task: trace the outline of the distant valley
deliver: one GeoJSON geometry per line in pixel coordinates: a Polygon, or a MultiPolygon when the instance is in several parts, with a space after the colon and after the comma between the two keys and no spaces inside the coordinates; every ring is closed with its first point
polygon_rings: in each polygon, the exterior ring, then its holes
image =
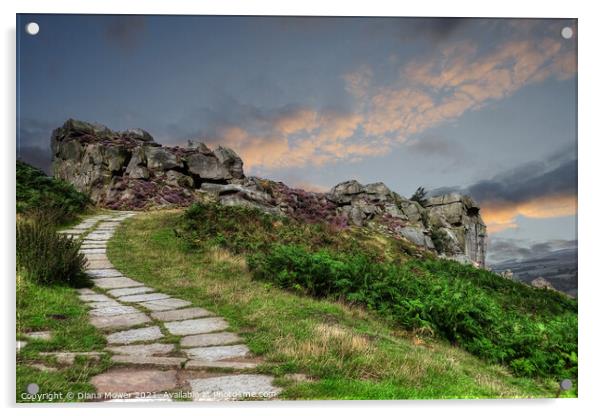
{"type": "Polygon", "coordinates": [[[551,282],[555,288],[577,298],[578,288],[577,255],[577,247],[553,251],[542,255],[520,260],[509,260],[489,265],[496,272],[502,272],[506,270],[512,270],[515,279],[528,283],[540,276],[551,282]]]}

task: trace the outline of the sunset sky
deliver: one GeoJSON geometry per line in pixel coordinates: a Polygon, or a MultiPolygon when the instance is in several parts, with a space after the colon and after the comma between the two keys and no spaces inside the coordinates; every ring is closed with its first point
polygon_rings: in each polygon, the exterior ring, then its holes
{"type": "Polygon", "coordinates": [[[482,214],[489,229],[489,261],[495,261],[574,246],[576,238],[577,183],[576,68],[577,25],[575,20],[387,18],[302,18],[284,17],[19,15],[18,20],[18,157],[48,170],[50,132],[70,117],[102,123],[116,130],[139,126],[149,131],[160,144],[185,144],[188,139],[201,139],[211,146],[228,145],[244,159],[246,174],[263,176],[303,188],[323,191],[351,177],[363,183],[380,181],[407,197],[420,185],[435,192],[452,189],[469,193],[482,205],[482,214]],[[40,24],[40,34],[31,37],[22,30],[30,20],[40,24]],[[572,27],[573,37],[567,40],[560,35],[563,27],[572,27]]]}

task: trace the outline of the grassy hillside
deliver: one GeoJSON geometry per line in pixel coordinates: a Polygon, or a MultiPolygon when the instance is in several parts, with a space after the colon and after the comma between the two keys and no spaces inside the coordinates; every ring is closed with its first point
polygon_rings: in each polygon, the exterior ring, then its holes
{"type": "MultiPolygon", "coordinates": [[[[391,311],[391,303],[384,302],[386,290],[393,294],[394,286],[388,286],[374,305],[360,298],[357,291],[323,290],[313,279],[317,274],[337,272],[341,281],[345,276],[353,278],[336,287],[361,287],[350,272],[360,266],[347,262],[362,256],[378,267],[397,268],[408,267],[417,282],[423,273],[429,278],[407,288],[446,288],[444,280],[456,274],[455,282],[466,269],[456,269],[405,243],[362,230],[338,230],[319,225],[300,224],[290,220],[264,216],[257,211],[208,205],[192,207],[185,216],[180,212],[156,212],[139,215],[124,225],[109,244],[108,255],[118,269],[167,293],[208,308],[227,318],[235,331],[241,333],[254,353],[263,356],[267,363],[261,370],[279,376],[278,382],[285,387],[284,397],[295,399],[367,399],[517,397],[555,397],[558,392],[556,376],[544,375],[525,376],[523,372],[470,353],[456,340],[450,342],[435,322],[425,325],[407,324],[391,311]],[[292,382],[286,374],[302,373],[310,377],[308,381],[292,382]],[[304,273],[301,266],[307,266],[307,255],[316,266],[315,270],[304,273]],[[287,249],[293,257],[282,256],[287,249]],[[439,267],[447,268],[444,275],[439,267]],[[248,259],[254,268],[249,270],[248,259]]],[[[466,276],[465,281],[475,280],[474,286],[483,288],[475,296],[496,304],[503,315],[512,308],[513,299],[528,294],[545,300],[533,303],[527,299],[517,306],[513,316],[532,308],[550,308],[546,313],[552,313],[556,307],[569,314],[574,306],[546,292],[532,292],[526,287],[510,286],[503,279],[497,288],[491,277],[476,271],[466,276]]],[[[437,299],[448,299],[437,317],[453,305],[459,305],[452,293],[443,291],[437,299]]],[[[434,306],[419,308],[420,292],[405,297],[417,307],[417,322],[428,320],[418,310],[434,306]]],[[[478,323],[482,320],[472,307],[468,310],[478,323]]],[[[576,390],[561,393],[574,397],[576,390]]],[[[460,291],[470,286],[454,286],[460,291]]],[[[377,283],[368,287],[386,287],[377,283]]]]}
{"type": "Polygon", "coordinates": [[[17,213],[22,214],[30,214],[34,212],[39,212],[43,215],[56,217],[51,219],[55,222],[63,223],[71,221],[80,213],[84,210],[89,202],[87,196],[79,192],[70,184],[64,181],[55,179],[46,175],[44,172],[28,164],[18,160],[16,163],[16,205],[17,213]]]}

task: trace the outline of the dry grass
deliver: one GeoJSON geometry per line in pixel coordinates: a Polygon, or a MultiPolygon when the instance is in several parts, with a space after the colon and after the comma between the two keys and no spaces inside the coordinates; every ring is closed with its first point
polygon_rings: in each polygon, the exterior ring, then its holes
{"type": "Polygon", "coordinates": [[[364,309],[334,301],[314,299],[282,290],[269,283],[253,280],[247,269],[245,259],[220,248],[212,248],[203,252],[188,250],[172,231],[177,213],[154,212],[137,216],[120,228],[109,246],[109,257],[119,270],[164,292],[190,301],[224,316],[230,322],[233,331],[239,332],[254,353],[261,355],[268,364],[264,369],[277,375],[302,372],[318,382],[290,386],[284,396],[299,398],[395,398],[500,397],[550,396],[550,391],[530,380],[514,378],[498,366],[489,365],[459,349],[435,340],[425,333],[408,332],[391,325],[364,309]]]}

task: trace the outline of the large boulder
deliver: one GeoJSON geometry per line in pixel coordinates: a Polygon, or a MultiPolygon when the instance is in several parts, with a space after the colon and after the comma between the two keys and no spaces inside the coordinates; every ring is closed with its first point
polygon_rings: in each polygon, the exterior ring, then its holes
{"type": "Polygon", "coordinates": [[[211,181],[226,181],[234,178],[231,171],[225,166],[221,164],[215,155],[208,155],[201,153],[197,153],[187,156],[186,161],[189,172],[197,176],[197,177],[211,181]]]}
{"type": "Polygon", "coordinates": [[[244,177],[243,168],[243,161],[232,149],[220,146],[214,151],[214,153],[219,163],[226,168],[226,169],[230,174],[231,178],[240,179],[244,177]]]}
{"type": "Polygon", "coordinates": [[[145,153],[148,169],[152,171],[165,171],[176,168],[183,168],[183,163],[177,155],[172,152],[167,148],[161,147],[145,147],[145,153]]]}

